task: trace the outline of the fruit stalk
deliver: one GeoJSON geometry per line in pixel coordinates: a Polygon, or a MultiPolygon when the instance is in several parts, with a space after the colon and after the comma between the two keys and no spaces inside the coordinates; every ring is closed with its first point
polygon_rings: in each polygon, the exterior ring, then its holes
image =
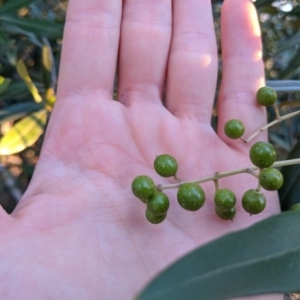
{"type": "Polygon", "coordinates": [[[246,139],[240,138],[243,142],[248,143],[254,138],[262,132],[275,125],[276,124],[280,123],[280,122],[288,119],[300,114],[300,110],[295,112],[281,116],[275,120],[262,127],[251,135],[251,136],[246,139]]]}
{"type": "MultiPolygon", "coordinates": [[[[179,188],[182,184],[189,183],[194,183],[198,184],[210,181],[216,181],[222,178],[231,176],[239,174],[246,173],[250,174],[258,178],[258,173],[257,175],[255,171],[260,170],[260,167],[256,167],[252,166],[254,167],[250,167],[224,172],[216,173],[216,174],[212,176],[190,181],[183,182],[175,184],[161,185],[157,185],[157,188],[162,191],[162,190],[175,188],[179,188]]],[[[300,159],[292,159],[290,160],[278,161],[273,164],[272,166],[273,168],[278,167],[297,164],[300,164],[300,159]]]]}

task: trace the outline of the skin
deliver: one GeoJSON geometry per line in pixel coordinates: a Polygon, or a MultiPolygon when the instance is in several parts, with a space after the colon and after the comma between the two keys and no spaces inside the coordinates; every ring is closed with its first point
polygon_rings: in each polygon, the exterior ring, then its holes
{"type": "MultiPolygon", "coordinates": [[[[250,145],[228,139],[223,132],[223,126],[231,118],[243,119],[246,129],[245,137],[266,123],[265,109],[255,103],[255,94],[258,88],[264,85],[261,38],[255,10],[249,0],[225,0],[222,10],[223,77],[218,102],[219,126],[217,135],[211,127],[210,121],[217,79],[217,51],[211,12],[211,1],[205,0],[113,0],[70,0],[64,37],[57,101],[49,124],[41,154],[31,184],[14,212],[10,215],[0,210],[0,299],[131,299],[161,270],[189,251],[229,232],[243,228],[280,211],[276,192],[265,192],[268,202],[265,212],[251,217],[243,211],[239,200],[247,189],[256,187],[257,181],[249,173],[221,180],[220,186],[234,191],[237,196],[237,214],[233,222],[219,219],[215,214],[213,200],[214,186],[211,182],[202,185],[208,199],[199,212],[184,212],[176,202],[176,190],[166,191],[171,200],[171,207],[164,223],[155,226],[144,220],[145,205],[131,194],[130,188],[133,178],[142,174],[150,175],[156,183],[170,183],[175,181],[155,175],[152,165],[156,155],[167,153],[173,155],[179,163],[178,177],[187,180],[210,176],[216,172],[226,171],[251,165],[248,155],[250,145]],[[111,100],[117,60],[119,73],[118,102],[111,100]],[[161,103],[164,82],[166,82],[166,107],[161,103]]],[[[271,296],[263,299],[281,299],[281,296],[271,296]]],[[[259,140],[266,140],[266,135],[260,135],[259,140]]]]}

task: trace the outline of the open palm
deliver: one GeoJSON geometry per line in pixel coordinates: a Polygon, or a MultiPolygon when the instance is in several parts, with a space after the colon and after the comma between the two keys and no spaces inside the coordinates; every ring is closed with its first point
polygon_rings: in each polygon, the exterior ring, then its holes
{"type": "MultiPolygon", "coordinates": [[[[171,203],[166,221],[159,225],[152,225],[145,220],[145,205],[132,195],[130,186],[134,177],[143,174],[149,175],[158,183],[171,183],[174,179],[161,179],[153,170],[153,162],[156,155],[168,153],[174,156],[179,164],[178,176],[184,181],[209,176],[215,173],[250,166],[248,155],[249,146],[239,141],[231,141],[224,136],[222,129],[226,121],[232,118],[243,119],[248,135],[265,123],[265,111],[255,104],[255,92],[264,82],[259,30],[254,9],[248,0],[226,0],[222,12],[223,79],[218,103],[219,121],[219,134],[215,133],[210,124],[217,74],[217,55],[210,0],[146,0],[142,1],[70,0],[64,42],[57,103],[50,121],[39,163],[29,188],[11,217],[1,211],[1,255],[2,259],[0,293],[6,299],[131,299],[152,277],[184,253],[225,233],[245,227],[263,218],[279,212],[277,193],[267,193],[268,203],[264,213],[251,217],[242,211],[239,200],[237,206],[237,214],[233,222],[219,219],[215,214],[213,201],[214,185],[210,182],[203,185],[206,195],[206,203],[200,211],[192,212],[183,211],[176,202],[176,190],[167,190],[171,203]],[[117,102],[111,99],[118,54],[119,85],[117,102]],[[166,93],[165,105],[161,100],[166,93]]],[[[220,180],[221,187],[231,188],[240,200],[245,190],[256,187],[256,180],[248,174],[220,180]]]]}

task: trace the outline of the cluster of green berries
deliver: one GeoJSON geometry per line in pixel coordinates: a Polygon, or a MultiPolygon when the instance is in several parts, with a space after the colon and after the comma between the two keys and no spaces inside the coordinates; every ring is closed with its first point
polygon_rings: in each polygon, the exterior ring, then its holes
{"type": "MultiPolygon", "coordinates": [[[[260,168],[259,180],[260,186],[269,191],[274,191],[280,188],[283,183],[283,178],[281,172],[274,168],[270,168],[276,159],[276,153],[274,148],[271,144],[264,142],[258,142],[251,147],[250,154],[250,159],[254,165],[260,168]]],[[[264,195],[259,191],[254,189],[248,191],[243,195],[242,204],[244,209],[251,214],[256,214],[262,212],[266,205],[266,200],[264,195]]],[[[241,138],[245,131],[245,127],[241,121],[236,119],[232,119],[225,124],[224,129],[226,136],[232,139],[237,139],[241,138]]],[[[277,99],[277,95],[275,90],[269,87],[262,87],[257,92],[256,99],[259,104],[263,106],[267,106],[274,105],[277,99]]]]}
{"type": "MultiPolygon", "coordinates": [[[[132,183],[132,191],[134,195],[146,204],[146,210],[145,214],[146,218],[150,223],[155,224],[161,223],[165,220],[169,206],[169,200],[166,194],[159,190],[156,186],[150,176],[142,175],[135,178],[132,183]]],[[[154,168],[159,175],[163,177],[171,177],[176,175],[178,169],[178,165],[176,160],[172,156],[168,155],[161,155],[157,156],[154,162],[154,168]]]]}
{"type": "MultiPolygon", "coordinates": [[[[146,210],[145,215],[148,221],[154,224],[162,223],[165,220],[170,204],[168,196],[160,190],[149,176],[142,175],[135,178],[132,183],[132,190],[133,194],[146,204],[146,210]]],[[[278,190],[283,185],[283,177],[280,171],[271,167],[276,159],[276,153],[274,147],[270,144],[266,142],[257,142],[250,148],[250,159],[254,165],[260,168],[259,177],[259,183],[265,190],[272,191],[278,190]]],[[[180,184],[177,193],[177,200],[180,206],[186,210],[191,211],[197,211],[205,204],[205,192],[199,184],[190,182],[180,184]]],[[[217,188],[214,196],[215,212],[221,218],[227,220],[232,220],[236,213],[236,196],[231,190],[217,188]]],[[[242,201],[242,206],[246,212],[252,215],[261,213],[264,209],[266,205],[266,198],[260,190],[256,189],[250,189],[243,194],[242,201]]],[[[156,157],[154,163],[154,168],[157,173],[164,177],[175,177],[178,169],[178,165],[175,159],[171,155],[164,154],[156,157]]]]}
{"type": "MultiPolygon", "coordinates": [[[[249,155],[251,162],[260,169],[258,179],[259,181],[258,188],[247,190],[242,197],[242,208],[251,215],[262,213],[266,206],[266,197],[260,190],[261,187],[269,191],[274,191],[279,189],[283,183],[283,177],[280,171],[271,167],[276,159],[276,153],[274,147],[270,144],[266,142],[257,142],[251,147],[249,155]]],[[[163,222],[166,218],[170,203],[167,195],[163,193],[161,188],[155,184],[149,176],[142,175],[137,177],[133,180],[131,188],[134,195],[146,204],[145,216],[148,221],[153,224],[157,224],[163,222]]],[[[197,211],[204,205],[205,199],[205,192],[199,184],[192,182],[179,184],[177,195],[177,200],[180,206],[186,210],[191,211],[197,211]]],[[[218,216],[225,220],[232,220],[236,213],[236,195],[230,190],[224,188],[220,190],[216,184],[216,189],[214,197],[215,211],[218,216]]],[[[177,179],[178,164],[174,157],[167,154],[156,156],[154,163],[154,170],[162,177],[173,177],[177,179]]],[[[239,139],[244,133],[245,129],[242,122],[238,120],[231,120],[226,123],[224,130],[226,135],[232,139],[239,139]]],[[[268,87],[262,87],[257,93],[257,99],[258,103],[265,106],[274,104],[277,97],[275,91],[268,87]]]]}
{"type": "MultiPolygon", "coordinates": [[[[245,131],[245,128],[243,123],[239,120],[235,119],[231,119],[225,124],[224,129],[226,136],[232,139],[238,139],[242,137],[245,131]]],[[[277,99],[277,95],[275,90],[270,87],[264,87],[260,88],[257,92],[256,97],[257,102],[261,105],[264,106],[269,106],[274,105],[277,99]]]]}
{"type": "MultiPolygon", "coordinates": [[[[146,204],[146,210],[145,215],[148,221],[154,224],[158,224],[165,220],[169,206],[169,200],[166,194],[161,191],[154,183],[150,176],[142,175],[135,178],[132,183],[132,190],[133,194],[146,204]]],[[[198,184],[192,183],[184,183],[179,188],[177,194],[177,199],[180,206],[189,211],[197,211],[204,205],[205,199],[205,194],[202,188],[198,184]]],[[[154,164],[155,171],[162,177],[176,177],[178,166],[177,161],[172,156],[165,154],[156,157],[154,164]]]]}

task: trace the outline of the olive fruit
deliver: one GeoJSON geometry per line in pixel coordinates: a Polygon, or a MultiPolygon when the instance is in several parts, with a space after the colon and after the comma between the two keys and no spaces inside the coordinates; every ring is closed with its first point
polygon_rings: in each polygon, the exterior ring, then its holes
{"type": "Polygon", "coordinates": [[[225,220],[232,220],[234,217],[236,213],[236,207],[234,207],[229,210],[223,210],[217,207],[215,207],[215,211],[217,215],[221,218],[225,220]]]}
{"type": "Polygon", "coordinates": [[[270,143],[264,142],[261,141],[256,143],[251,147],[250,152],[250,159],[254,165],[260,168],[267,168],[271,166],[274,163],[276,159],[276,153],[274,147],[270,143]]]}
{"type": "Polygon", "coordinates": [[[224,127],[224,131],[227,137],[228,137],[232,139],[237,139],[241,137],[244,134],[245,128],[242,122],[238,120],[234,119],[232,119],[227,122],[224,127]]]}
{"type": "Polygon", "coordinates": [[[161,223],[165,220],[167,215],[165,212],[165,214],[157,215],[153,215],[147,208],[145,214],[147,220],[151,223],[153,224],[157,224],[161,223]]]}
{"type": "Polygon", "coordinates": [[[260,192],[254,189],[249,189],[251,190],[246,191],[243,196],[242,199],[242,205],[245,211],[251,214],[258,214],[263,211],[266,205],[266,199],[264,195],[260,192]]]}
{"type": "Polygon", "coordinates": [[[146,200],[156,193],[157,190],[153,181],[149,176],[144,175],[140,175],[134,179],[131,186],[133,194],[137,197],[143,202],[146,203],[146,200]]]}
{"type": "Polygon", "coordinates": [[[196,211],[200,209],[203,205],[205,201],[205,194],[203,190],[198,184],[192,183],[183,183],[179,188],[177,194],[177,200],[181,207],[189,211],[196,211]]]}
{"type": "Polygon", "coordinates": [[[155,170],[160,176],[165,177],[170,177],[175,175],[178,169],[178,165],[176,159],[171,156],[167,154],[164,154],[157,156],[154,162],[154,168],[155,170]]]}
{"type": "Polygon", "coordinates": [[[258,103],[263,106],[267,106],[272,105],[276,102],[277,96],[276,92],[273,88],[265,86],[265,87],[260,88],[257,92],[256,97],[258,103]]]}
{"type": "Polygon", "coordinates": [[[283,177],[280,171],[274,168],[267,168],[260,173],[259,180],[261,186],[265,189],[269,191],[273,191],[277,190],[282,186],[283,182],[283,177]]]}
{"type": "Polygon", "coordinates": [[[222,210],[230,210],[234,207],[236,203],[236,199],[235,195],[231,190],[227,189],[220,189],[216,191],[214,198],[215,206],[222,210]]]}
{"type": "Polygon", "coordinates": [[[161,192],[158,192],[153,195],[147,200],[147,210],[152,213],[150,214],[157,215],[165,214],[169,208],[169,200],[166,194],[165,194],[161,192]]]}

